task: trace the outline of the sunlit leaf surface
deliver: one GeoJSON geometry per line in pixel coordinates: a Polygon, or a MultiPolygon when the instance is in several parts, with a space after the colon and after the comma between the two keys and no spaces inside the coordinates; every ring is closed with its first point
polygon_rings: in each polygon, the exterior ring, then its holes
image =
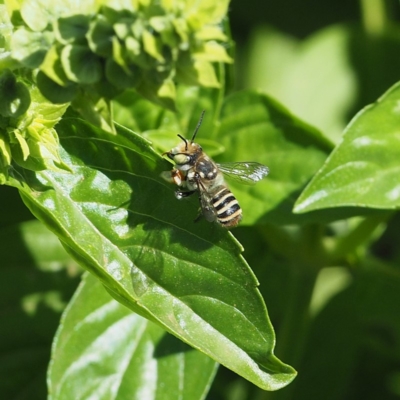
{"type": "Polygon", "coordinates": [[[398,84],[392,88],[374,104],[367,107],[356,116],[347,128],[342,140],[321,169],[301,195],[296,204],[295,212],[304,212],[324,208],[345,206],[364,207],[383,209],[395,209],[400,207],[400,186],[399,182],[400,166],[399,160],[400,146],[399,124],[400,120],[400,85],[398,84]]]}
{"type": "Polygon", "coordinates": [[[204,354],[193,349],[167,333],[157,325],[139,316],[110,297],[100,282],[88,273],[84,279],[64,315],[58,332],[55,339],[49,376],[49,388],[52,399],[92,398],[100,399],[125,398],[161,399],[167,395],[172,399],[185,399],[192,400],[204,398],[216,370],[217,364],[204,354]]]}
{"type": "Polygon", "coordinates": [[[139,314],[157,322],[167,330],[262,388],[274,390],[287,385],[296,375],[292,368],[280,362],[273,354],[275,338],[262,298],[257,288],[257,280],[240,254],[242,249],[229,233],[218,226],[204,221],[194,224],[193,219],[197,216],[198,199],[179,202],[175,199],[172,187],[161,180],[158,174],[171,166],[151,149],[146,141],[134,134],[122,129],[114,136],[75,119],[65,119],[57,128],[65,151],[62,156],[74,173],[47,171],[25,176],[26,183],[21,190],[24,201],[34,214],[55,232],[68,250],[87,269],[97,276],[115,298],[139,314]]]}

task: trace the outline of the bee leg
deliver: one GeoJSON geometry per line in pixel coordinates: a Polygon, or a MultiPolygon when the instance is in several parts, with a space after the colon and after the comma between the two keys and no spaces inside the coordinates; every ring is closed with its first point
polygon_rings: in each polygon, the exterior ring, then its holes
{"type": "Polygon", "coordinates": [[[182,186],[183,182],[187,179],[186,178],[183,173],[180,170],[174,169],[170,171],[165,171],[161,172],[160,177],[164,179],[166,181],[170,183],[176,184],[178,186],[182,186]]]}
{"type": "Polygon", "coordinates": [[[180,200],[191,195],[195,193],[197,191],[184,191],[178,190],[176,191],[175,192],[175,197],[179,200],[180,200]]]}

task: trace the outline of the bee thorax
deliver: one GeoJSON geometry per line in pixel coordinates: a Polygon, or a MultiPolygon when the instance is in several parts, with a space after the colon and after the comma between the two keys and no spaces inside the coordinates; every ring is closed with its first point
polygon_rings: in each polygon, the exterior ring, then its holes
{"type": "Polygon", "coordinates": [[[217,167],[214,162],[209,159],[209,158],[205,156],[197,162],[196,167],[196,171],[201,178],[201,179],[212,180],[216,178],[219,172],[217,167]]]}

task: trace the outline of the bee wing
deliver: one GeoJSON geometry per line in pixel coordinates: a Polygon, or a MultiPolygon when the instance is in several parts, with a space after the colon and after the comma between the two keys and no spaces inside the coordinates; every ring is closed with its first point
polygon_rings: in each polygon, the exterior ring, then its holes
{"type": "Polygon", "coordinates": [[[248,184],[253,184],[259,181],[269,174],[269,168],[259,163],[255,162],[230,162],[228,163],[217,164],[219,169],[227,176],[241,183],[248,184]]]}

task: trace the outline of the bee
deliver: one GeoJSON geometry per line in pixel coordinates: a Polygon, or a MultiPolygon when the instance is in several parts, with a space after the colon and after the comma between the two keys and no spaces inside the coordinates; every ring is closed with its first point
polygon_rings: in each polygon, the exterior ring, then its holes
{"type": "Polygon", "coordinates": [[[205,153],[200,145],[194,141],[203,119],[204,111],[203,111],[190,141],[179,135],[177,136],[183,141],[163,155],[167,155],[176,164],[171,171],[165,171],[160,175],[169,182],[176,184],[179,188],[174,194],[179,200],[198,192],[201,210],[195,222],[202,216],[209,222],[216,222],[221,226],[229,229],[238,225],[242,218],[242,210],[237,200],[225,182],[223,173],[243,183],[254,183],[265,177],[270,172],[267,166],[254,162],[238,162],[217,164],[205,153]]]}

